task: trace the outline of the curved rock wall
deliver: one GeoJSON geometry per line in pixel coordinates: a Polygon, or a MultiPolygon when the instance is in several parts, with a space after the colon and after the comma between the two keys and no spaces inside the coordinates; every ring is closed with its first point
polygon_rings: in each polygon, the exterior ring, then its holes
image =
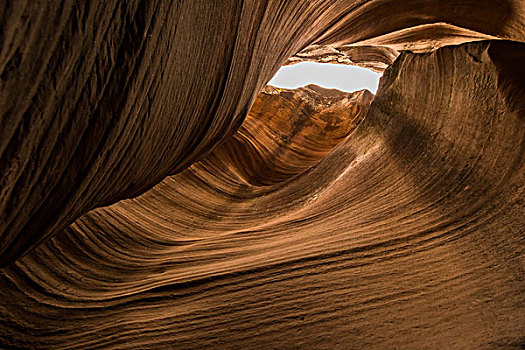
{"type": "Polygon", "coordinates": [[[228,168],[230,172],[226,177],[238,177],[238,181],[261,186],[278,183],[302,172],[316,164],[335,146],[352,132],[365,116],[374,95],[366,89],[352,93],[347,93],[336,90],[326,89],[313,85],[294,90],[284,89],[267,86],[256,100],[243,124],[234,137],[215,149],[212,155],[206,158],[205,163],[209,166],[218,167],[216,171],[222,173],[228,168]]]}
{"type": "Polygon", "coordinates": [[[169,174],[181,171],[234,133],[241,123],[259,91],[286,59],[310,44],[332,45],[353,43],[419,25],[442,22],[488,35],[523,41],[524,5],[522,1],[454,0],[446,3],[428,0],[415,0],[403,2],[378,0],[374,1],[321,0],[309,1],[211,1],[205,0],[166,2],[147,0],[91,2],[65,0],[40,3],[29,1],[7,1],[0,13],[2,44],[0,54],[1,106],[0,165],[1,173],[0,218],[0,266],[15,260],[92,208],[105,205],[143,193],[169,174]]]}
{"type": "Polygon", "coordinates": [[[366,348],[511,348],[523,345],[525,286],[523,282],[524,174],[525,137],[523,116],[511,101],[518,90],[505,87],[505,70],[523,60],[524,44],[505,42],[484,42],[444,48],[430,54],[403,53],[385,73],[377,94],[363,123],[314,167],[293,178],[268,186],[253,186],[232,175],[226,166],[221,172],[206,159],[163,182],[140,197],[90,212],[63,232],[3,271],[0,291],[3,301],[0,311],[4,323],[0,330],[1,341],[16,348],[28,344],[36,348],[203,348],[366,348]]]}
{"type": "MultiPolygon", "coordinates": [[[[444,348],[519,348],[525,343],[524,282],[524,82],[524,4],[520,1],[371,1],[232,1],[48,2],[9,2],[0,9],[1,36],[0,57],[0,264],[0,345],[4,348],[80,349],[97,348],[444,348]],[[515,41],[486,41],[446,47],[427,53],[402,52],[384,74],[376,97],[358,128],[351,120],[367,111],[367,94],[344,96],[311,87],[291,93],[288,112],[276,118],[263,112],[276,106],[256,95],[286,59],[312,44],[336,47],[377,39],[380,45],[414,45],[427,52],[412,27],[445,22],[477,40],[486,35],[515,41]],[[305,114],[313,124],[294,135],[294,119],[286,120],[293,106],[321,106],[325,98],[337,106],[305,114]],[[323,115],[340,126],[328,133],[323,115]],[[253,103],[262,113],[244,119],[253,103]],[[345,118],[336,119],[350,106],[358,106],[345,118]],[[141,196],[86,212],[137,195],[153,187],[141,196]]],[[[438,28],[435,36],[450,37],[438,28]]]]}

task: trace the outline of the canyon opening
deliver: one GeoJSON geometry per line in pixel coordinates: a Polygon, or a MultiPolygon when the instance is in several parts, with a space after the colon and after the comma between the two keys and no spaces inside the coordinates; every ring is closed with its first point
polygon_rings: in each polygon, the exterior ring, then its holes
{"type": "Polygon", "coordinates": [[[322,63],[314,62],[301,62],[294,64],[281,67],[274,77],[270,81],[268,84],[277,87],[291,89],[302,87],[310,84],[314,84],[325,88],[334,89],[347,92],[352,92],[363,89],[366,89],[375,94],[378,86],[381,73],[357,66],[345,64],[322,63]]]}

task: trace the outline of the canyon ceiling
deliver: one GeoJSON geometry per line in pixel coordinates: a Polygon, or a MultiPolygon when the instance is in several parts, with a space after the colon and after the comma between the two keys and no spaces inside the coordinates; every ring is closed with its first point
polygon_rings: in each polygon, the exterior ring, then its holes
{"type": "Polygon", "coordinates": [[[13,349],[188,349],[209,348],[232,349],[345,349],[380,348],[521,349],[525,344],[525,1],[519,0],[221,0],[38,1],[6,0],[0,6],[0,348],[13,349]],[[347,93],[311,85],[293,90],[264,86],[281,66],[303,61],[355,64],[384,73],[375,96],[367,90],[347,93]]]}

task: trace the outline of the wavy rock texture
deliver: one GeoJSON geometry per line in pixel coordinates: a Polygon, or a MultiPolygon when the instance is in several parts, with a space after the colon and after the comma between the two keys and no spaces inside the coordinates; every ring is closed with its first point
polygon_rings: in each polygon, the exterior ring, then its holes
{"type": "Polygon", "coordinates": [[[315,85],[310,85],[296,90],[283,89],[267,86],[256,100],[243,124],[235,136],[225,144],[215,149],[212,156],[206,158],[206,162],[218,167],[217,171],[221,173],[226,169],[232,169],[230,174],[225,174],[226,177],[236,177],[241,181],[258,186],[275,184],[304,171],[316,164],[335,146],[352,132],[364,117],[373,98],[373,94],[366,89],[353,93],[346,93],[336,90],[325,89],[315,85]]]}
{"type": "Polygon", "coordinates": [[[60,1],[6,1],[0,11],[1,37],[0,66],[2,87],[0,97],[0,184],[0,267],[14,261],[91,209],[138,195],[158,183],[168,175],[181,171],[232,135],[241,124],[257,94],[287,58],[311,44],[337,46],[360,42],[412,27],[436,23],[445,23],[485,35],[524,41],[525,4],[520,0],[454,0],[445,2],[429,0],[394,1],[302,0],[281,1],[239,0],[215,1],[201,0],[172,2],[145,0],[91,2],[64,0],[60,1]]]}
{"type": "MultiPolygon", "coordinates": [[[[403,53],[386,72],[365,120],[314,167],[282,182],[267,186],[249,184],[229,166],[222,167],[214,161],[232,147],[221,150],[137,198],[91,212],[21,260],[4,270],[1,281],[2,318],[1,339],[7,346],[45,348],[201,348],[366,348],[519,348],[525,341],[524,285],[524,162],[525,140],[521,80],[507,78],[522,72],[524,45],[507,42],[485,42],[441,49],[426,55],[403,53]]],[[[238,133],[255,132],[258,125],[251,122],[238,133]]],[[[260,100],[276,97],[263,94],[260,100]]]]}
{"type": "MultiPolygon", "coordinates": [[[[5,266],[0,275],[0,343],[3,348],[81,349],[96,348],[415,348],[521,348],[525,343],[524,227],[525,221],[524,43],[524,5],[521,1],[348,1],[300,1],[60,2],[9,2],[0,9],[1,36],[0,59],[0,176],[0,263],[5,266]],[[286,59],[309,46],[338,47],[375,40],[384,45],[414,46],[428,52],[413,28],[443,22],[478,39],[488,36],[516,41],[485,41],[445,47],[422,55],[403,51],[385,72],[373,103],[366,92],[347,94],[312,87],[279,93],[269,86],[257,100],[257,93],[286,59]],[[141,196],[85,212],[139,194],[154,186],[141,196]]],[[[438,27],[428,38],[451,37],[438,27]]]]}

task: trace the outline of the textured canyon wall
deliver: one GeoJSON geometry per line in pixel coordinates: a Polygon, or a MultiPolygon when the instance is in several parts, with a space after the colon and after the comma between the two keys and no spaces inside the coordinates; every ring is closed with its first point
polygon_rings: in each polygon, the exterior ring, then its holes
{"type": "MultiPolygon", "coordinates": [[[[524,49],[523,2],[452,1],[444,5],[436,1],[389,1],[147,2],[107,3],[70,2],[42,4],[9,2],[0,11],[2,21],[1,72],[1,254],[4,267],[0,276],[0,344],[5,348],[340,348],[521,348],[525,343],[524,222],[524,49]],[[416,35],[388,36],[408,28],[443,21],[474,35],[513,39],[447,46],[429,53],[401,52],[386,71],[371,106],[369,93],[344,94],[312,87],[296,91],[265,90],[256,101],[257,93],[286,59],[310,45],[339,47],[380,37],[381,45],[420,45],[416,35]],[[90,209],[140,194],[158,183],[143,195],[85,213],[90,209]],[[276,102],[289,106],[276,114],[276,102]],[[242,121],[254,102],[254,107],[239,130],[242,121]],[[298,106],[304,113],[289,113],[298,106]]],[[[436,38],[451,38],[436,26],[436,38]]]]}
{"type": "Polygon", "coordinates": [[[206,0],[165,2],[149,0],[113,1],[100,2],[76,1],[8,1],[3,4],[0,15],[2,41],[0,64],[2,86],[0,99],[1,121],[0,266],[13,261],[90,209],[140,194],[170,174],[179,172],[230,136],[240,125],[259,91],[286,59],[311,44],[326,45],[345,45],[381,36],[415,26],[443,22],[487,35],[523,41],[524,5],[522,1],[456,0],[447,2],[420,0],[402,2],[381,0],[375,1],[322,0],[310,1],[210,1],[206,0]]]}
{"type": "MultiPolygon", "coordinates": [[[[244,156],[226,143],[202,161],[163,182],[140,197],[90,212],[27,256],[3,270],[1,285],[1,341],[11,347],[96,348],[298,348],[518,348],[524,344],[525,322],[524,250],[524,168],[525,135],[519,81],[508,79],[508,73],[518,74],[525,51],[522,43],[484,42],[444,48],[426,55],[403,53],[386,72],[365,120],[314,167],[291,178],[264,185],[250,184],[229,160],[244,156]]],[[[255,123],[249,123],[235,137],[262,129],[255,123]]],[[[305,136],[322,136],[312,128],[302,130],[305,136]]]]}
{"type": "Polygon", "coordinates": [[[267,86],[256,100],[243,124],[234,137],[224,144],[216,148],[211,156],[207,157],[205,162],[211,164],[216,163],[219,173],[229,168],[234,172],[225,176],[239,177],[239,180],[256,186],[269,185],[283,181],[308,169],[317,163],[335,146],[352,132],[365,116],[374,95],[366,89],[353,93],[348,93],[327,89],[312,85],[294,90],[284,89],[267,86]]]}

